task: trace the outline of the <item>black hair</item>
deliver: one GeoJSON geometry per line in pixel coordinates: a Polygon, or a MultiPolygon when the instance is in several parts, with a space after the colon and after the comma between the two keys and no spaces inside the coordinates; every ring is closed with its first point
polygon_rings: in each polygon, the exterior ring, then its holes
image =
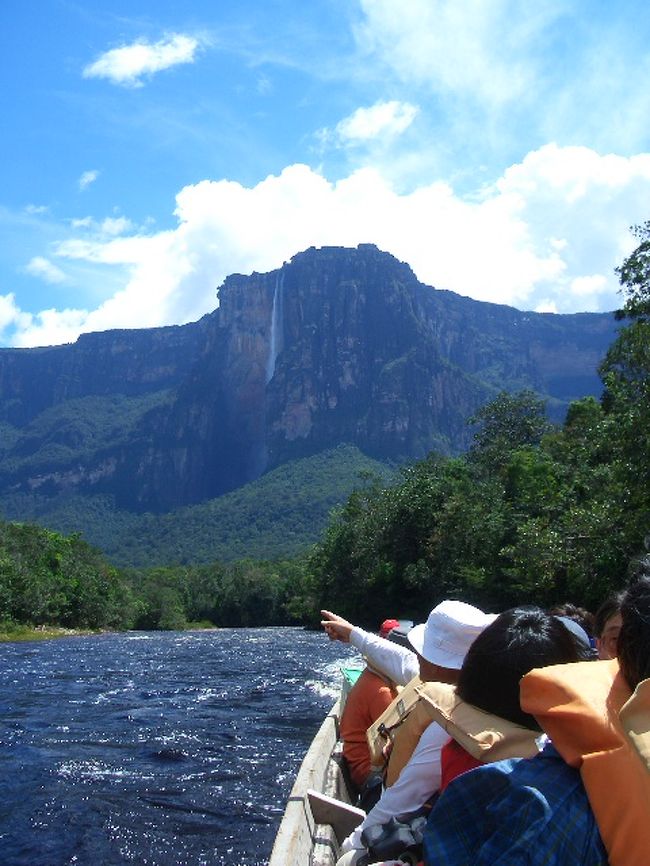
{"type": "Polygon", "coordinates": [[[593,633],[596,638],[601,638],[608,620],[621,611],[621,605],[625,592],[619,591],[609,596],[601,605],[596,612],[594,618],[594,629],[593,633]]]}
{"type": "Polygon", "coordinates": [[[635,689],[639,682],[650,677],[650,575],[644,575],[625,592],[621,606],[622,625],[618,639],[618,659],[621,672],[631,688],[635,689]]]}
{"type": "Polygon", "coordinates": [[[505,611],[478,636],[468,651],[458,679],[456,691],[462,699],[486,711],[531,729],[539,729],[536,719],[521,709],[519,699],[519,684],[522,677],[534,668],[588,659],[588,651],[560,620],[538,608],[519,608],[505,611]]]}

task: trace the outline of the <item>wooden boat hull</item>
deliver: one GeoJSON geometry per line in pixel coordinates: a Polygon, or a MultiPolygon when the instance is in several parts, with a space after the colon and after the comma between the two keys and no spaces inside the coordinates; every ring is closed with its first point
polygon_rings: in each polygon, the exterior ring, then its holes
{"type": "Polygon", "coordinates": [[[344,685],[343,692],[326,717],[306,753],[291,791],[272,851],[269,866],[334,866],[339,856],[340,843],[363,818],[365,813],[351,805],[351,799],[339,762],[341,751],[339,736],[339,724],[340,710],[345,700],[347,689],[344,685]]]}

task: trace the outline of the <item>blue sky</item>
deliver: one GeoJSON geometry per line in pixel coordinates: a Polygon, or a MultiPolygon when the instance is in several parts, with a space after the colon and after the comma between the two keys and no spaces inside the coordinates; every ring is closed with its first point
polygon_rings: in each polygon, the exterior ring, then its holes
{"type": "Polygon", "coordinates": [[[348,0],[237,0],[187,0],[182,4],[165,0],[4,0],[0,5],[2,135],[0,139],[0,345],[33,346],[73,341],[83,331],[184,323],[216,308],[216,289],[229,273],[272,270],[309,245],[374,243],[411,265],[422,282],[481,299],[539,311],[612,310],[621,304],[614,268],[635,245],[628,226],[650,219],[650,15],[642,0],[348,0]]]}

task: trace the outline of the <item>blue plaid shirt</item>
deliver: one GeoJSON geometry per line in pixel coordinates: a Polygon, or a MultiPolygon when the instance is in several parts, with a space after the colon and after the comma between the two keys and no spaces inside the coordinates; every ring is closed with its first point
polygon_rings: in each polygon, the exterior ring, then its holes
{"type": "Polygon", "coordinates": [[[565,763],[550,743],[540,755],[532,759],[513,759],[486,765],[466,773],[454,780],[440,797],[431,813],[425,833],[424,848],[426,866],[565,866],[607,866],[608,859],[578,771],[565,763]]]}

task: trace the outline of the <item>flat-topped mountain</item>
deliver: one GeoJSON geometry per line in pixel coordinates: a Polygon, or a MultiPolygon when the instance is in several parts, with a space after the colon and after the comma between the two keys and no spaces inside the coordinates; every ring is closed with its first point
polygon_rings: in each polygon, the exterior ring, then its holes
{"type": "Polygon", "coordinates": [[[551,414],[560,418],[569,401],[602,390],[596,369],[617,330],[613,314],[542,315],[476,301],[421,284],[408,266],[369,244],[355,248],[309,248],[272,273],[229,276],[219,290],[219,308],[197,322],[183,326],[86,334],[70,345],[47,348],[0,350],[0,496],[31,493],[50,498],[65,492],[112,495],[117,506],[135,512],[162,512],[217,497],[286,462],[349,443],[373,459],[397,461],[421,457],[433,449],[454,454],[469,445],[466,419],[499,391],[529,388],[548,400],[551,414]]]}

